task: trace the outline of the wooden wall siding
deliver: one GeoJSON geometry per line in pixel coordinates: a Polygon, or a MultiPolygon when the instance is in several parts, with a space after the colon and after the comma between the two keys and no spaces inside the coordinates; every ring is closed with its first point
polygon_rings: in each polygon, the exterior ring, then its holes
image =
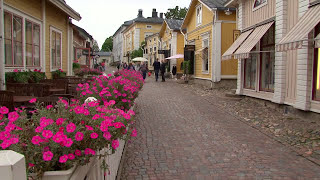
{"type": "MultiPolygon", "coordinates": [[[[247,0],[245,3],[245,16],[242,18],[245,18],[245,28],[249,27],[263,21],[273,17],[276,15],[276,10],[275,12],[276,6],[275,0],[268,0],[267,5],[253,11],[253,6],[254,0],[247,0]]],[[[291,1],[296,1],[294,0],[288,0],[291,1]]]]}
{"type": "MultiPolygon", "coordinates": [[[[221,33],[222,31],[221,44],[221,54],[224,54],[233,43],[233,30],[237,29],[236,28],[236,23],[222,23],[222,27],[221,33]]],[[[237,70],[238,66],[237,63],[238,61],[234,59],[230,60],[222,61],[221,64],[221,75],[237,75],[237,70]]]]}
{"type": "Polygon", "coordinates": [[[4,3],[21,11],[40,20],[42,20],[42,4],[41,0],[4,0],[4,3]]]}
{"type": "Polygon", "coordinates": [[[140,33],[139,46],[145,39],[145,37],[144,36],[146,32],[158,33],[161,29],[162,24],[158,24],[146,23],[139,23],[136,25],[137,26],[135,27],[140,29],[140,33]],[[146,27],[147,25],[151,25],[152,27],[152,29],[147,29],[146,27]]]}
{"type": "MultiPolygon", "coordinates": [[[[286,94],[285,101],[290,104],[294,104],[296,97],[297,91],[296,91],[297,71],[297,52],[296,50],[292,50],[287,52],[287,58],[286,85],[286,94]]],[[[287,13],[288,11],[287,24],[287,32],[291,30],[298,21],[298,13],[299,1],[297,0],[288,0],[287,13]]]]}
{"type": "MultiPolygon", "coordinates": [[[[202,5],[202,22],[201,26],[197,27],[196,26],[196,10],[194,9],[191,11],[189,11],[193,14],[191,14],[191,18],[187,23],[187,28],[188,32],[190,32],[196,29],[200,28],[205,25],[213,22],[213,12],[209,10],[206,6],[202,5]]],[[[197,5],[195,7],[202,3],[197,2],[197,5]]]]}
{"type": "Polygon", "coordinates": [[[51,78],[50,59],[50,27],[54,27],[62,32],[62,68],[66,73],[67,71],[68,57],[68,29],[68,17],[66,14],[62,13],[62,11],[50,3],[46,3],[46,50],[45,54],[46,56],[46,75],[51,78]]]}

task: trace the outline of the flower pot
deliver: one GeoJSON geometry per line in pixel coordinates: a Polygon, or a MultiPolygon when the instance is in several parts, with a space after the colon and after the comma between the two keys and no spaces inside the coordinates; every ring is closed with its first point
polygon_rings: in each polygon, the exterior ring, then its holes
{"type": "MultiPolygon", "coordinates": [[[[55,171],[47,171],[44,173],[42,178],[40,179],[43,180],[69,180],[73,174],[76,168],[76,166],[73,166],[73,167],[67,170],[55,171]]],[[[32,179],[36,179],[36,174],[33,173],[29,175],[32,177],[34,178],[32,179]]]]}

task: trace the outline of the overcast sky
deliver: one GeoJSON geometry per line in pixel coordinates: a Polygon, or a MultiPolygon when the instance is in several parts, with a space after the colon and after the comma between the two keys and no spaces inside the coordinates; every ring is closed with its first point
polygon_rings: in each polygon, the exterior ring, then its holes
{"type": "Polygon", "coordinates": [[[158,16],[160,12],[166,12],[168,8],[172,8],[176,6],[184,7],[188,7],[191,1],[192,0],[112,0],[66,0],[67,4],[68,4],[81,15],[82,19],[78,22],[73,19],[73,23],[83,28],[97,40],[100,48],[107,37],[112,36],[124,21],[130,20],[136,18],[138,13],[138,9],[143,9],[143,17],[151,17],[153,8],[157,8],[158,16]]]}

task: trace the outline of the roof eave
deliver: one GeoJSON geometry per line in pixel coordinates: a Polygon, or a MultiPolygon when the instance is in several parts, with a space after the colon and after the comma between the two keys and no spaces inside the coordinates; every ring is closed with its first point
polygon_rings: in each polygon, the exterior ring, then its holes
{"type": "Polygon", "coordinates": [[[236,7],[238,3],[237,4],[236,0],[230,0],[223,5],[226,7],[236,7]]]}
{"type": "Polygon", "coordinates": [[[49,2],[50,2],[56,6],[68,15],[73,19],[77,21],[80,21],[82,19],[79,13],[77,12],[68,5],[60,1],[54,0],[49,0],[49,2]]]}

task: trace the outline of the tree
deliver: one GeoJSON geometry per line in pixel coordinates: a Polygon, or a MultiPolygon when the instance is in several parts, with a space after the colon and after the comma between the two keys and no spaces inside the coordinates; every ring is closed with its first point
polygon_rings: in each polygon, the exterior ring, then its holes
{"type": "Polygon", "coordinates": [[[140,48],[137,50],[132,51],[131,55],[131,59],[133,59],[137,57],[143,57],[143,50],[140,48]]]}
{"type": "Polygon", "coordinates": [[[93,40],[93,48],[92,46],[93,50],[93,51],[98,52],[100,51],[98,44],[96,40],[93,40]]]}
{"type": "Polygon", "coordinates": [[[185,7],[186,8],[181,8],[178,6],[174,7],[176,8],[169,8],[167,11],[167,13],[165,13],[165,17],[168,19],[184,19],[187,13],[188,9],[185,7]]]}
{"type": "Polygon", "coordinates": [[[103,44],[101,50],[102,51],[108,52],[113,50],[113,40],[112,36],[111,36],[107,38],[103,44]]]}

